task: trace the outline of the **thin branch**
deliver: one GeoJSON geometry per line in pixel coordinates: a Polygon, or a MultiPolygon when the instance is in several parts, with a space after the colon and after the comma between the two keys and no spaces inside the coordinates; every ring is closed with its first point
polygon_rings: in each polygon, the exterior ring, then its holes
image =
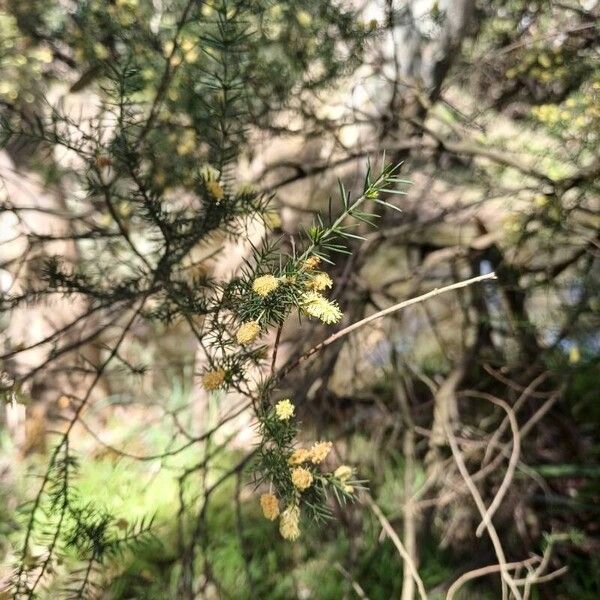
{"type": "MultiPolygon", "coordinates": [[[[461,453],[453,433],[448,423],[443,423],[455,462],[476,505],[482,518],[485,518],[486,512],[486,507],[480,494],[467,469],[461,453]]],[[[500,566],[501,578],[503,586],[503,598],[506,598],[505,587],[507,584],[516,599],[522,600],[522,596],[519,591],[513,579],[509,573],[503,548],[500,540],[495,528],[491,522],[486,522],[486,526],[500,566]]]]}
{"type": "Polygon", "coordinates": [[[408,300],[403,301],[367,317],[343,329],[312,348],[281,370],[279,377],[282,378],[301,363],[306,361],[312,356],[338,340],[346,336],[352,332],[376,320],[418,303],[423,302],[429,299],[450,291],[463,288],[484,281],[497,279],[496,275],[492,272],[455,283],[441,288],[437,288],[424,294],[408,300]]]}
{"type": "Polygon", "coordinates": [[[377,518],[401,556],[411,576],[415,581],[421,600],[427,600],[428,597],[425,588],[412,559],[402,543],[396,532],[391,525],[377,504],[373,500],[370,495],[365,494],[365,501],[377,518]]]}
{"type": "Polygon", "coordinates": [[[337,561],[334,566],[348,581],[357,595],[361,600],[370,600],[366,594],[363,589],[360,585],[344,567],[337,561]]]}
{"type": "MultiPolygon", "coordinates": [[[[503,567],[499,564],[492,565],[489,565],[466,572],[453,582],[447,592],[446,600],[453,600],[460,588],[466,583],[471,580],[491,574],[500,572],[503,567]]],[[[510,570],[530,565],[540,559],[537,557],[533,557],[523,561],[508,563],[504,566],[510,570]]]]}
{"type": "Polygon", "coordinates": [[[505,411],[508,418],[513,436],[513,447],[504,478],[492,502],[489,506],[476,531],[476,536],[480,537],[503,500],[513,479],[520,455],[520,434],[517,421],[514,412],[508,404],[502,400],[486,394],[486,399],[500,407],[505,411]]]}

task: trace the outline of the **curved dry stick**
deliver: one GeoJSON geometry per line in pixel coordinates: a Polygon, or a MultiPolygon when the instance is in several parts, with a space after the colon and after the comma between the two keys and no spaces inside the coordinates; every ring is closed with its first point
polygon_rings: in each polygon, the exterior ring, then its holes
{"type": "Polygon", "coordinates": [[[501,407],[506,413],[509,420],[513,436],[513,447],[504,478],[492,502],[489,506],[476,530],[476,536],[480,538],[484,530],[499,507],[512,481],[519,460],[520,452],[520,435],[517,421],[514,413],[512,409],[505,401],[480,392],[479,396],[501,407]]]}
{"type": "MultiPolygon", "coordinates": [[[[455,437],[446,421],[443,425],[457,466],[474,501],[479,511],[482,518],[485,518],[486,512],[486,507],[480,494],[467,469],[457,444],[455,437]]],[[[523,600],[522,596],[508,571],[507,564],[503,549],[498,535],[495,528],[491,522],[486,522],[486,526],[496,554],[500,568],[503,593],[503,598],[507,597],[505,587],[508,586],[515,597],[519,600],[523,600]]]]}
{"type": "MultiPolygon", "coordinates": [[[[522,392],[514,404],[512,409],[515,414],[518,412],[523,404],[536,389],[549,375],[549,371],[545,371],[531,382],[522,392]]],[[[499,441],[505,430],[508,423],[508,417],[506,417],[493,434],[489,444],[486,449],[482,463],[484,467],[490,460],[492,450],[499,441]]]]}
{"type": "Polygon", "coordinates": [[[366,594],[363,589],[360,585],[352,576],[341,564],[342,563],[337,562],[334,566],[348,581],[357,595],[361,600],[370,600],[366,594]]]}
{"type": "MultiPolygon", "coordinates": [[[[498,564],[478,568],[465,573],[454,582],[447,591],[446,600],[454,600],[456,594],[463,585],[469,581],[490,574],[499,572],[502,567],[498,564]]],[[[536,583],[542,583],[557,578],[566,572],[568,568],[564,566],[550,573],[543,575],[537,575],[544,562],[540,561],[540,565],[536,569],[534,573],[536,575],[533,579],[529,576],[522,579],[514,579],[515,584],[520,585],[536,583]]],[[[506,563],[507,569],[515,569],[520,567],[532,565],[535,561],[541,560],[537,557],[534,557],[520,562],[506,563]]]]}
{"type": "Polygon", "coordinates": [[[373,321],[413,305],[450,291],[467,287],[473,284],[488,280],[493,280],[497,279],[496,273],[492,272],[455,283],[441,288],[437,288],[419,296],[403,301],[385,309],[377,312],[333,334],[323,341],[307,351],[295,360],[282,368],[278,374],[278,378],[282,378],[301,363],[308,359],[321,350],[354,331],[373,321]]]}
{"type": "Polygon", "coordinates": [[[427,594],[423,583],[420,577],[413,561],[397,534],[377,504],[373,500],[369,494],[365,494],[366,502],[377,518],[388,536],[398,551],[402,558],[416,584],[421,600],[428,600],[427,594]]]}
{"type": "MultiPolygon", "coordinates": [[[[449,588],[446,595],[446,600],[453,600],[456,594],[463,585],[469,581],[490,574],[499,572],[501,569],[501,565],[497,564],[493,564],[469,571],[460,576],[449,588]]],[[[534,562],[540,558],[534,557],[524,561],[509,563],[506,564],[506,568],[510,569],[514,569],[534,563],[534,562]]],[[[518,583],[516,579],[514,583],[518,583]]]]}
{"type": "Polygon", "coordinates": [[[515,583],[529,585],[543,583],[554,579],[559,577],[568,572],[568,567],[566,565],[546,574],[532,577],[528,577],[521,579],[515,580],[515,583]]]}
{"type": "MultiPolygon", "coordinates": [[[[543,418],[561,396],[562,388],[550,393],[549,397],[527,422],[523,426],[520,430],[520,439],[525,438],[541,418],[543,418]]],[[[483,479],[497,468],[507,454],[509,442],[500,447],[498,454],[485,466],[475,473],[471,475],[472,480],[475,482],[483,479]]],[[[463,493],[455,490],[438,497],[419,501],[418,506],[421,510],[433,506],[445,506],[463,493]]],[[[471,391],[466,392],[462,392],[462,395],[479,397],[482,392],[471,391]]],[[[425,491],[432,486],[426,487],[431,478],[428,478],[424,484],[425,491]]],[[[423,496],[420,489],[416,498],[423,496]]]]}
{"type": "Polygon", "coordinates": [[[521,438],[528,434],[531,429],[541,420],[561,397],[565,387],[564,383],[560,388],[554,391],[548,398],[524,425],[521,430],[521,438]]]}
{"type": "Polygon", "coordinates": [[[554,543],[550,537],[550,541],[544,551],[541,562],[534,571],[529,573],[523,580],[515,580],[518,584],[522,581],[524,585],[524,600],[529,600],[532,585],[553,579],[560,576],[569,569],[565,566],[564,566],[553,572],[543,575],[544,572],[549,564],[554,543]]]}

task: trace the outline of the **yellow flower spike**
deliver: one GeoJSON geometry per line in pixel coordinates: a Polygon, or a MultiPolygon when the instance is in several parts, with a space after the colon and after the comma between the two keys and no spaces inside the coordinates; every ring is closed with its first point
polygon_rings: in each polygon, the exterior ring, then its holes
{"type": "Polygon", "coordinates": [[[313,270],[317,267],[318,267],[321,261],[320,257],[316,256],[311,256],[305,260],[303,265],[306,270],[313,270]]]}
{"type": "Polygon", "coordinates": [[[342,317],[342,313],[337,304],[328,300],[320,294],[313,291],[309,291],[302,295],[301,300],[301,306],[304,313],[310,316],[317,318],[326,324],[333,324],[338,322],[342,317]]]}
{"type": "Polygon", "coordinates": [[[333,284],[332,280],[328,274],[323,272],[319,272],[312,277],[307,283],[307,287],[312,290],[317,291],[322,291],[326,289],[331,288],[333,284]]]}
{"type": "Polygon", "coordinates": [[[205,182],[205,185],[210,195],[218,202],[223,199],[225,194],[223,189],[219,182],[215,180],[210,180],[205,182]]]}
{"type": "Polygon", "coordinates": [[[300,534],[299,523],[300,511],[298,507],[299,506],[291,505],[285,509],[281,515],[279,529],[282,537],[287,540],[293,541],[299,538],[300,534]]]}
{"type": "Polygon", "coordinates": [[[293,485],[301,492],[306,490],[312,485],[313,481],[313,476],[311,472],[307,469],[303,467],[297,467],[292,470],[291,477],[293,485]]]}
{"type": "Polygon", "coordinates": [[[260,502],[263,514],[267,520],[273,521],[279,516],[280,512],[278,500],[272,493],[268,493],[260,495],[260,502]]]}
{"type": "Polygon", "coordinates": [[[323,442],[318,442],[314,444],[310,451],[310,459],[313,464],[319,464],[323,462],[326,458],[330,452],[332,448],[332,442],[327,441],[323,442]]]}
{"type": "Polygon", "coordinates": [[[340,465],[335,471],[333,476],[343,482],[347,481],[351,477],[353,473],[352,468],[346,465],[340,465]]]}
{"type": "Polygon", "coordinates": [[[241,345],[246,345],[252,343],[259,335],[261,330],[260,326],[257,321],[249,321],[242,324],[238,330],[236,336],[236,341],[241,345]]]}
{"type": "Polygon", "coordinates": [[[280,281],[272,275],[268,274],[268,275],[261,276],[255,279],[252,285],[252,288],[255,293],[263,297],[267,297],[270,293],[278,288],[280,281]]]}
{"type": "Polygon", "coordinates": [[[286,421],[290,419],[294,414],[295,408],[292,402],[288,399],[285,399],[278,402],[275,407],[275,411],[277,418],[281,421],[286,421]]]}
{"type": "Polygon", "coordinates": [[[219,388],[223,383],[225,379],[225,371],[221,368],[219,368],[214,370],[206,372],[202,379],[202,383],[204,387],[207,391],[212,391],[219,388]]]}
{"type": "Polygon", "coordinates": [[[288,464],[291,466],[297,466],[309,461],[311,459],[312,455],[311,451],[304,448],[297,448],[292,454],[288,460],[288,464]]]}

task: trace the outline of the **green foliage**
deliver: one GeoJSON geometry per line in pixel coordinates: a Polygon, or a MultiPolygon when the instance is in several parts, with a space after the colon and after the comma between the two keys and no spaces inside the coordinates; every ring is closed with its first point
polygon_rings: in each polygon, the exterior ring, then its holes
{"type": "MultiPolygon", "coordinates": [[[[341,182],[338,197],[297,234],[273,235],[271,197],[239,181],[235,163],[241,152],[252,159],[256,137],[280,132],[283,110],[299,116],[306,139],[335,138],[336,152],[352,152],[334,132],[345,125],[318,114],[314,106],[362,61],[369,30],[344,2],[259,0],[167,1],[133,0],[88,0],[65,7],[63,0],[6,1],[0,10],[0,144],[63,200],[67,232],[27,236],[24,286],[0,295],[0,308],[7,313],[67,297],[85,311],[44,340],[47,358],[2,381],[2,397],[27,404],[32,387],[70,374],[87,385],[83,393],[66,394],[48,413],[59,423],[47,464],[30,467],[42,476],[22,484],[25,503],[16,518],[8,496],[0,489],[0,550],[14,560],[13,597],[92,597],[101,590],[111,598],[183,598],[201,594],[239,598],[354,597],[353,577],[369,598],[398,597],[404,575],[396,547],[381,535],[380,522],[349,504],[363,485],[354,468],[331,466],[342,457],[370,476],[373,497],[400,531],[407,469],[415,474],[411,486],[420,493],[436,460],[445,467],[425,498],[418,542],[419,571],[433,600],[475,558],[487,558],[487,540],[468,538],[469,560],[455,546],[454,518],[474,519],[475,511],[464,496],[437,508],[434,499],[461,488],[447,448],[429,442],[437,391],[464,357],[457,394],[460,443],[476,449],[467,461],[474,473],[486,441],[505,414],[471,403],[467,392],[504,396],[511,406],[542,369],[548,377],[515,416],[527,424],[555,387],[560,393],[546,427],[526,437],[507,507],[518,506],[521,523],[499,510],[494,521],[510,546],[537,552],[547,523],[559,532],[558,557],[575,575],[547,589],[571,597],[596,597],[598,580],[588,574],[598,493],[596,312],[597,182],[592,168],[599,137],[596,23],[583,5],[563,6],[518,0],[478,3],[479,31],[435,108],[427,96],[414,114],[397,95],[421,93],[421,82],[388,82],[388,68],[377,72],[393,90],[392,115],[355,117],[373,119],[373,141],[403,156],[404,131],[417,159],[410,169],[435,156],[427,177],[482,190],[482,203],[498,196],[519,206],[501,225],[476,220],[479,238],[463,242],[463,220],[448,244],[426,225],[447,220],[450,230],[458,224],[444,198],[436,214],[417,206],[406,232],[391,216],[394,196],[406,185],[395,166],[368,173],[357,197],[341,182]],[[304,370],[302,349],[278,372],[275,358],[282,328],[293,318],[331,325],[357,316],[348,300],[356,287],[361,309],[416,289],[445,246],[456,274],[490,265],[498,271],[501,291],[463,294],[448,309],[454,324],[423,351],[411,352],[412,339],[401,339],[404,378],[370,382],[363,394],[326,389],[336,360],[304,370]],[[380,223],[395,255],[384,267],[396,271],[401,243],[408,252],[406,281],[380,286],[359,281],[364,255],[353,256],[335,293],[330,273],[380,223]],[[106,379],[117,388],[109,412],[121,402],[144,414],[135,430],[115,417],[104,427],[123,441],[80,464],[79,425],[101,441],[94,429],[100,419],[97,383],[106,379]],[[246,238],[259,223],[265,232],[239,271],[222,279],[211,275],[211,262],[227,243],[246,238]],[[291,546],[259,510],[258,493],[269,490],[281,512],[293,508],[300,540],[291,546]],[[282,379],[302,362],[302,388],[298,408],[304,422],[277,414],[282,379]],[[208,397],[165,398],[164,383],[173,373],[202,379],[208,397]],[[258,443],[248,455],[231,450],[236,416],[251,413],[258,443]],[[317,423],[319,435],[336,439],[336,457],[320,463],[302,444],[317,423]],[[169,328],[178,329],[178,358],[165,368],[151,356],[169,328]],[[97,99],[79,116],[45,97],[67,92],[97,99]],[[399,451],[409,415],[418,427],[414,465],[399,451]],[[334,428],[303,406],[316,387],[334,428]],[[538,320],[532,307],[543,294],[557,303],[538,320]],[[189,356],[192,344],[206,353],[205,363],[189,356]],[[152,383],[142,392],[123,391],[141,380],[152,383]],[[205,429],[198,432],[196,406],[202,406],[205,429]],[[97,351],[97,361],[79,348],[85,341],[97,351]],[[78,258],[55,249],[70,243],[78,258]],[[156,424],[144,413],[161,408],[156,424]],[[391,120],[407,126],[390,133],[391,120]],[[402,391],[408,407],[398,407],[402,391]]],[[[448,15],[434,2],[422,50],[446,26],[448,15]]],[[[461,597],[495,598],[498,590],[487,579],[466,585],[461,597]]],[[[493,495],[501,482],[502,468],[487,474],[481,493],[493,495]]],[[[0,210],[18,218],[28,211],[2,195],[0,210]]],[[[3,348],[8,370],[25,348],[3,348]]],[[[415,339],[439,320],[427,312],[428,325],[416,320],[415,339]]],[[[404,12],[390,10],[387,34],[404,12]]]]}
{"type": "MultiPolygon", "coordinates": [[[[277,380],[273,377],[254,390],[247,372],[263,362],[264,348],[236,339],[235,330],[249,320],[262,329],[281,326],[293,309],[331,324],[340,320],[341,310],[318,292],[331,285],[329,277],[305,268],[308,258],[331,261],[331,253],[347,252],[346,241],[357,238],[348,219],[371,223],[375,216],[362,207],[369,202],[392,206],[379,198],[402,183],[388,166],[372,180],[369,170],[361,196],[355,199],[341,186],[342,212],[317,221],[288,255],[278,243],[261,243],[241,274],[221,283],[187,271],[190,252],[201,248],[209,261],[220,240],[246,236],[248,223],[265,217],[270,198],[246,188],[236,189],[232,164],[244,142],[253,112],[262,110],[250,83],[255,81],[252,49],[262,8],[239,0],[222,0],[212,3],[177,2],[155,28],[151,3],[117,2],[104,13],[97,2],[81,3],[74,21],[86,34],[80,49],[101,89],[99,109],[92,119],[76,121],[59,105],[32,119],[15,108],[3,124],[4,144],[25,140],[43,147],[67,149],[77,160],[62,166],[61,178],[79,191],[68,208],[83,214],[91,203],[100,209],[75,224],[73,239],[85,240],[87,250],[76,265],[56,254],[47,257],[34,288],[0,297],[0,306],[12,310],[41,296],[85,297],[90,314],[129,314],[129,320],[104,362],[95,367],[95,375],[83,397],[77,398],[65,428],[59,434],[34,502],[27,507],[24,539],[13,585],[13,596],[34,598],[59,559],[73,553],[82,563],[66,584],[64,594],[80,597],[94,593],[105,570],[126,552],[137,552],[150,540],[153,520],[145,515],[136,520],[116,514],[98,498],[91,502],[81,499],[77,482],[79,467],[70,443],[71,433],[105,369],[115,359],[131,325],[139,318],[148,323],[187,322],[200,343],[209,350],[209,369],[203,380],[208,391],[224,385],[242,392],[254,405],[262,436],[257,482],[271,482],[286,507],[299,507],[315,519],[329,516],[326,487],[342,502],[351,498],[357,483],[349,477],[313,472],[305,490],[298,485],[288,464],[297,430],[272,418],[269,396],[277,380]],[[194,132],[175,153],[165,139],[164,129],[173,127],[176,137],[186,131],[194,132]],[[171,163],[172,155],[186,155],[189,149],[209,164],[171,163]],[[256,287],[262,273],[267,273],[276,289],[256,287]],[[180,96],[186,81],[194,84],[187,90],[193,105],[180,96]],[[45,548],[34,557],[33,546],[45,548]],[[172,181],[164,175],[171,165],[172,181]],[[186,190],[184,201],[175,196],[186,190]]],[[[207,465],[188,466],[180,480],[180,518],[187,522],[186,509],[199,501],[187,488],[193,474],[207,465]]],[[[187,540],[179,539],[185,567],[193,570],[198,545],[202,543],[202,518],[187,540]]],[[[28,35],[40,38],[43,20],[28,24],[28,35]]],[[[334,62],[333,46],[326,44],[319,55],[334,62]]],[[[57,41],[70,34],[66,22],[55,31],[57,41]]],[[[319,12],[346,28],[338,12],[319,12]]],[[[298,27],[309,27],[309,13],[299,13],[298,27]]],[[[144,373],[144,367],[124,363],[132,375],[144,373]]],[[[88,84],[80,79],[73,88],[88,84]]]]}

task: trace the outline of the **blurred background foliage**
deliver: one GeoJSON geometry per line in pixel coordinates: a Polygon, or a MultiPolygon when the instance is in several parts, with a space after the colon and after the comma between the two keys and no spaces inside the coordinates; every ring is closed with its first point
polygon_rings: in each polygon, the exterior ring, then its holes
{"type": "MultiPolygon", "coordinates": [[[[236,180],[275,195],[271,236],[291,235],[327,205],[336,175],[352,186],[363,172],[366,157],[387,153],[414,183],[400,203],[403,213],[380,210],[380,229],[330,270],[349,323],[401,299],[454,280],[495,270],[499,285],[478,288],[401,313],[392,322],[337,345],[314,365],[289,378],[285,388],[297,403],[307,438],[335,439],[339,458],[358,467],[375,501],[412,552],[430,599],[442,598],[460,574],[496,561],[488,539],[474,535],[479,519],[439,431],[439,412],[448,409],[473,473],[492,464],[485,449],[495,431],[511,447],[503,413],[481,398],[502,398],[515,409],[523,437],[518,471],[494,521],[511,561],[542,553],[550,536],[556,537],[550,570],[567,567],[565,574],[536,586],[530,598],[595,600],[600,597],[600,402],[599,190],[600,107],[599,4],[591,0],[500,0],[456,3],[463,19],[445,1],[371,2],[253,0],[247,4],[243,25],[253,37],[237,66],[245,87],[244,121],[234,133],[237,153],[236,180]]],[[[0,112],[3,119],[33,121],[59,102],[75,121],[101,98],[110,100],[115,74],[127,72],[128,92],[143,112],[164,86],[164,102],[144,150],[157,189],[180,196],[197,189],[197,167],[212,159],[210,139],[215,134],[208,99],[214,93],[205,75],[212,59],[205,43],[213,2],[200,2],[197,19],[185,22],[186,2],[154,0],[1,0],[0,5],[0,112]]],[[[179,542],[196,524],[177,514],[182,496],[197,503],[203,486],[233,469],[253,445],[251,423],[234,443],[207,439],[171,456],[139,461],[122,454],[157,455],[181,445],[182,431],[199,431],[217,423],[225,397],[197,398],[195,341],[175,324],[155,323],[137,329],[87,418],[96,434],[77,433],[81,463],[77,483],[79,498],[117,515],[124,529],[137,520],[154,515],[153,537],[102,570],[102,598],[176,598],[181,571],[179,542]],[[182,482],[181,474],[216,449],[215,458],[182,482]]],[[[403,587],[402,559],[368,504],[333,509],[340,525],[309,528],[296,545],[284,542],[262,516],[246,472],[233,472],[204,505],[198,576],[206,598],[417,598],[403,587]]],[[[31,497],[52,441],[43,433],[54,428],[69,399],[52,389],[50,372],[18,392],[29,412],[20,438],[7,421],[0,431],[0,581],[9,579],[23,531],[20,504],[31,497]]],[[[104,225],[112,216],[94,200],[69,198],[70,169],[52,145],[17,138],[6,141],[3,177],[39,178],[40,188],[57,194],[60,211],[72,215],[84,206],[89,220],[104,225]]],[[[457,598],[501,598],[497,575],[470,580],[457,598]]],[[[58,598],[66,574],[79,560],[75,551],[52,569],[46,598],[58,598]]],[[[316,327],[283,331],[289,353],[307,347],[324,332],[316,327]]],[[[478,480],[488,505],[498,490],[506,463],[478,480]]],[[[116,210],[126,228],[141,229],[124,191],[116,210]]],[[[0,318],[5,352],[15,346],[9,310],[0,318]]],[[[77,242],[82,265],[99,260],[91,240],[77,242]]],[[[2,215],[30,201],[2,191],[2,215]]],[[[2,244],[10,243],[12,227],[32,231],[26,220],[3,222],[2,244]]],[[[15,276],[12,259],[2,256],[1,268],[15,276]]],[[[9,360],[1,367],[13,377],[20,367],[9,360]]]]}

